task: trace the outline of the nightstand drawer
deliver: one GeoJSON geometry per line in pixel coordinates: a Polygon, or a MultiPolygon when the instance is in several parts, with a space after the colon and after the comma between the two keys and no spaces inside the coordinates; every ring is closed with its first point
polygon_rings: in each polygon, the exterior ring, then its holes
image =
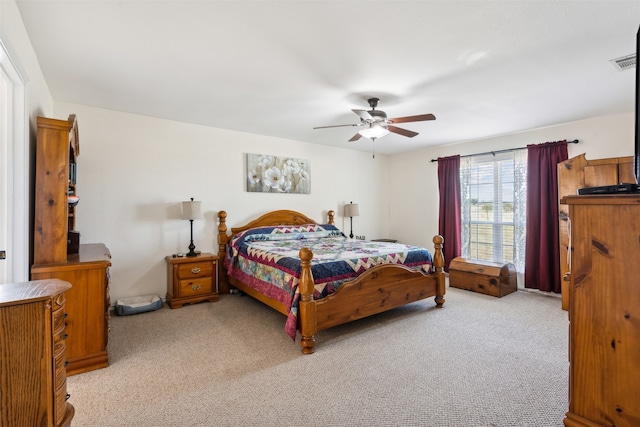
{"type": "Polygon", "coordinates": [[[177,269],[177,279],[188,279],[202,277],[208,277],[212,276],[214,263],[211,261],[206,262],[201,262],[185,264],[179,265],[177,269]]]}
{"type": "Polygon", "coordinates": [[[180,290],[180,296],[184,297],[187,296],[197,295],[211,293],[213,289],[212,287],[213,283],[213,280],[210,275],[209,277],[202,278],[190,280],[182,280],[179,282],[180,290]]]}

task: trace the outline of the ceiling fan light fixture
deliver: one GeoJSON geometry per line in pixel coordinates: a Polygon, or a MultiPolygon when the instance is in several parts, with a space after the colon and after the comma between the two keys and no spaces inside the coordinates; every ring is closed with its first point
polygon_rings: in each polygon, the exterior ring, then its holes
{"type": "Polygon", "coordinates": [[[370,124],[365,128],[357,132],[364,137],[371,139],[375,139],[383,137],[389,133],[388,129],[375,122],[370,124]]]}

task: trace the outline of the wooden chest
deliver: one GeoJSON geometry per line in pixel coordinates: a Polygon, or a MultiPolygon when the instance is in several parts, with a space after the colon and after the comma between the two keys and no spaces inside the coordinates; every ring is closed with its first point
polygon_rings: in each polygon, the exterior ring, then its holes
{"type": "Polygon", "coordinates": [[[517,273],[514,265],[509,263],[505,264],[478,260],[474,260],[457,257],[452,260],[449,267],[449,286],[481,293],[497,297],[501,297],[517,290],[517,273]]]}

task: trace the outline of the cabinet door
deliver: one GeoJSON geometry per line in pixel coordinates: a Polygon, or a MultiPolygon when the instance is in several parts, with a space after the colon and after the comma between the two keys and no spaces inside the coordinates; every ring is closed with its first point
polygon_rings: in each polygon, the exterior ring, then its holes
{"type": "Polygon", "coordinates": [[[71,115],[67,121],[38,117],[37,122],[38,127],[36,153],[35,205],[34,220],[34,264],[43,264],[67,262],[67,252],[68,226],[73,227],[73,216],[69,216],[68,196],[70,180],[70,159],[75,160],[77,147],[77,135],[72,146],[70,137],[77,129],[75,116],[71,115]]]}
{"type": "Polygon", "coordinates": [[[66,293],[67,301],[66,305],[68,314],[66,321],[69,337],[66,344],[67,348],[67,358],[72,366],[77,359],[97,355],[105,352],[105,338],[103,334],[106,322],[105,313],[106,286],[104,281],[105,275],[105,268],[82,268],[58,273],[56,277],[72,283],[72,289],[66,293]]]}

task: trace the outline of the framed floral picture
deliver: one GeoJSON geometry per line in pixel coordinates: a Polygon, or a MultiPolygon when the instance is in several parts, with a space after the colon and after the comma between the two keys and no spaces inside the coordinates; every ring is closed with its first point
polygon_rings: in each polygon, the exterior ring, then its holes
{"type": "Polygon", "coordinates": [[[301,194],[310,194],[310,169],[308,160],[286,157],[280,157],[268,155],[246,153],[246,166],[247,176],[246,187],[248,192],[288,193],[301,194]]]}

